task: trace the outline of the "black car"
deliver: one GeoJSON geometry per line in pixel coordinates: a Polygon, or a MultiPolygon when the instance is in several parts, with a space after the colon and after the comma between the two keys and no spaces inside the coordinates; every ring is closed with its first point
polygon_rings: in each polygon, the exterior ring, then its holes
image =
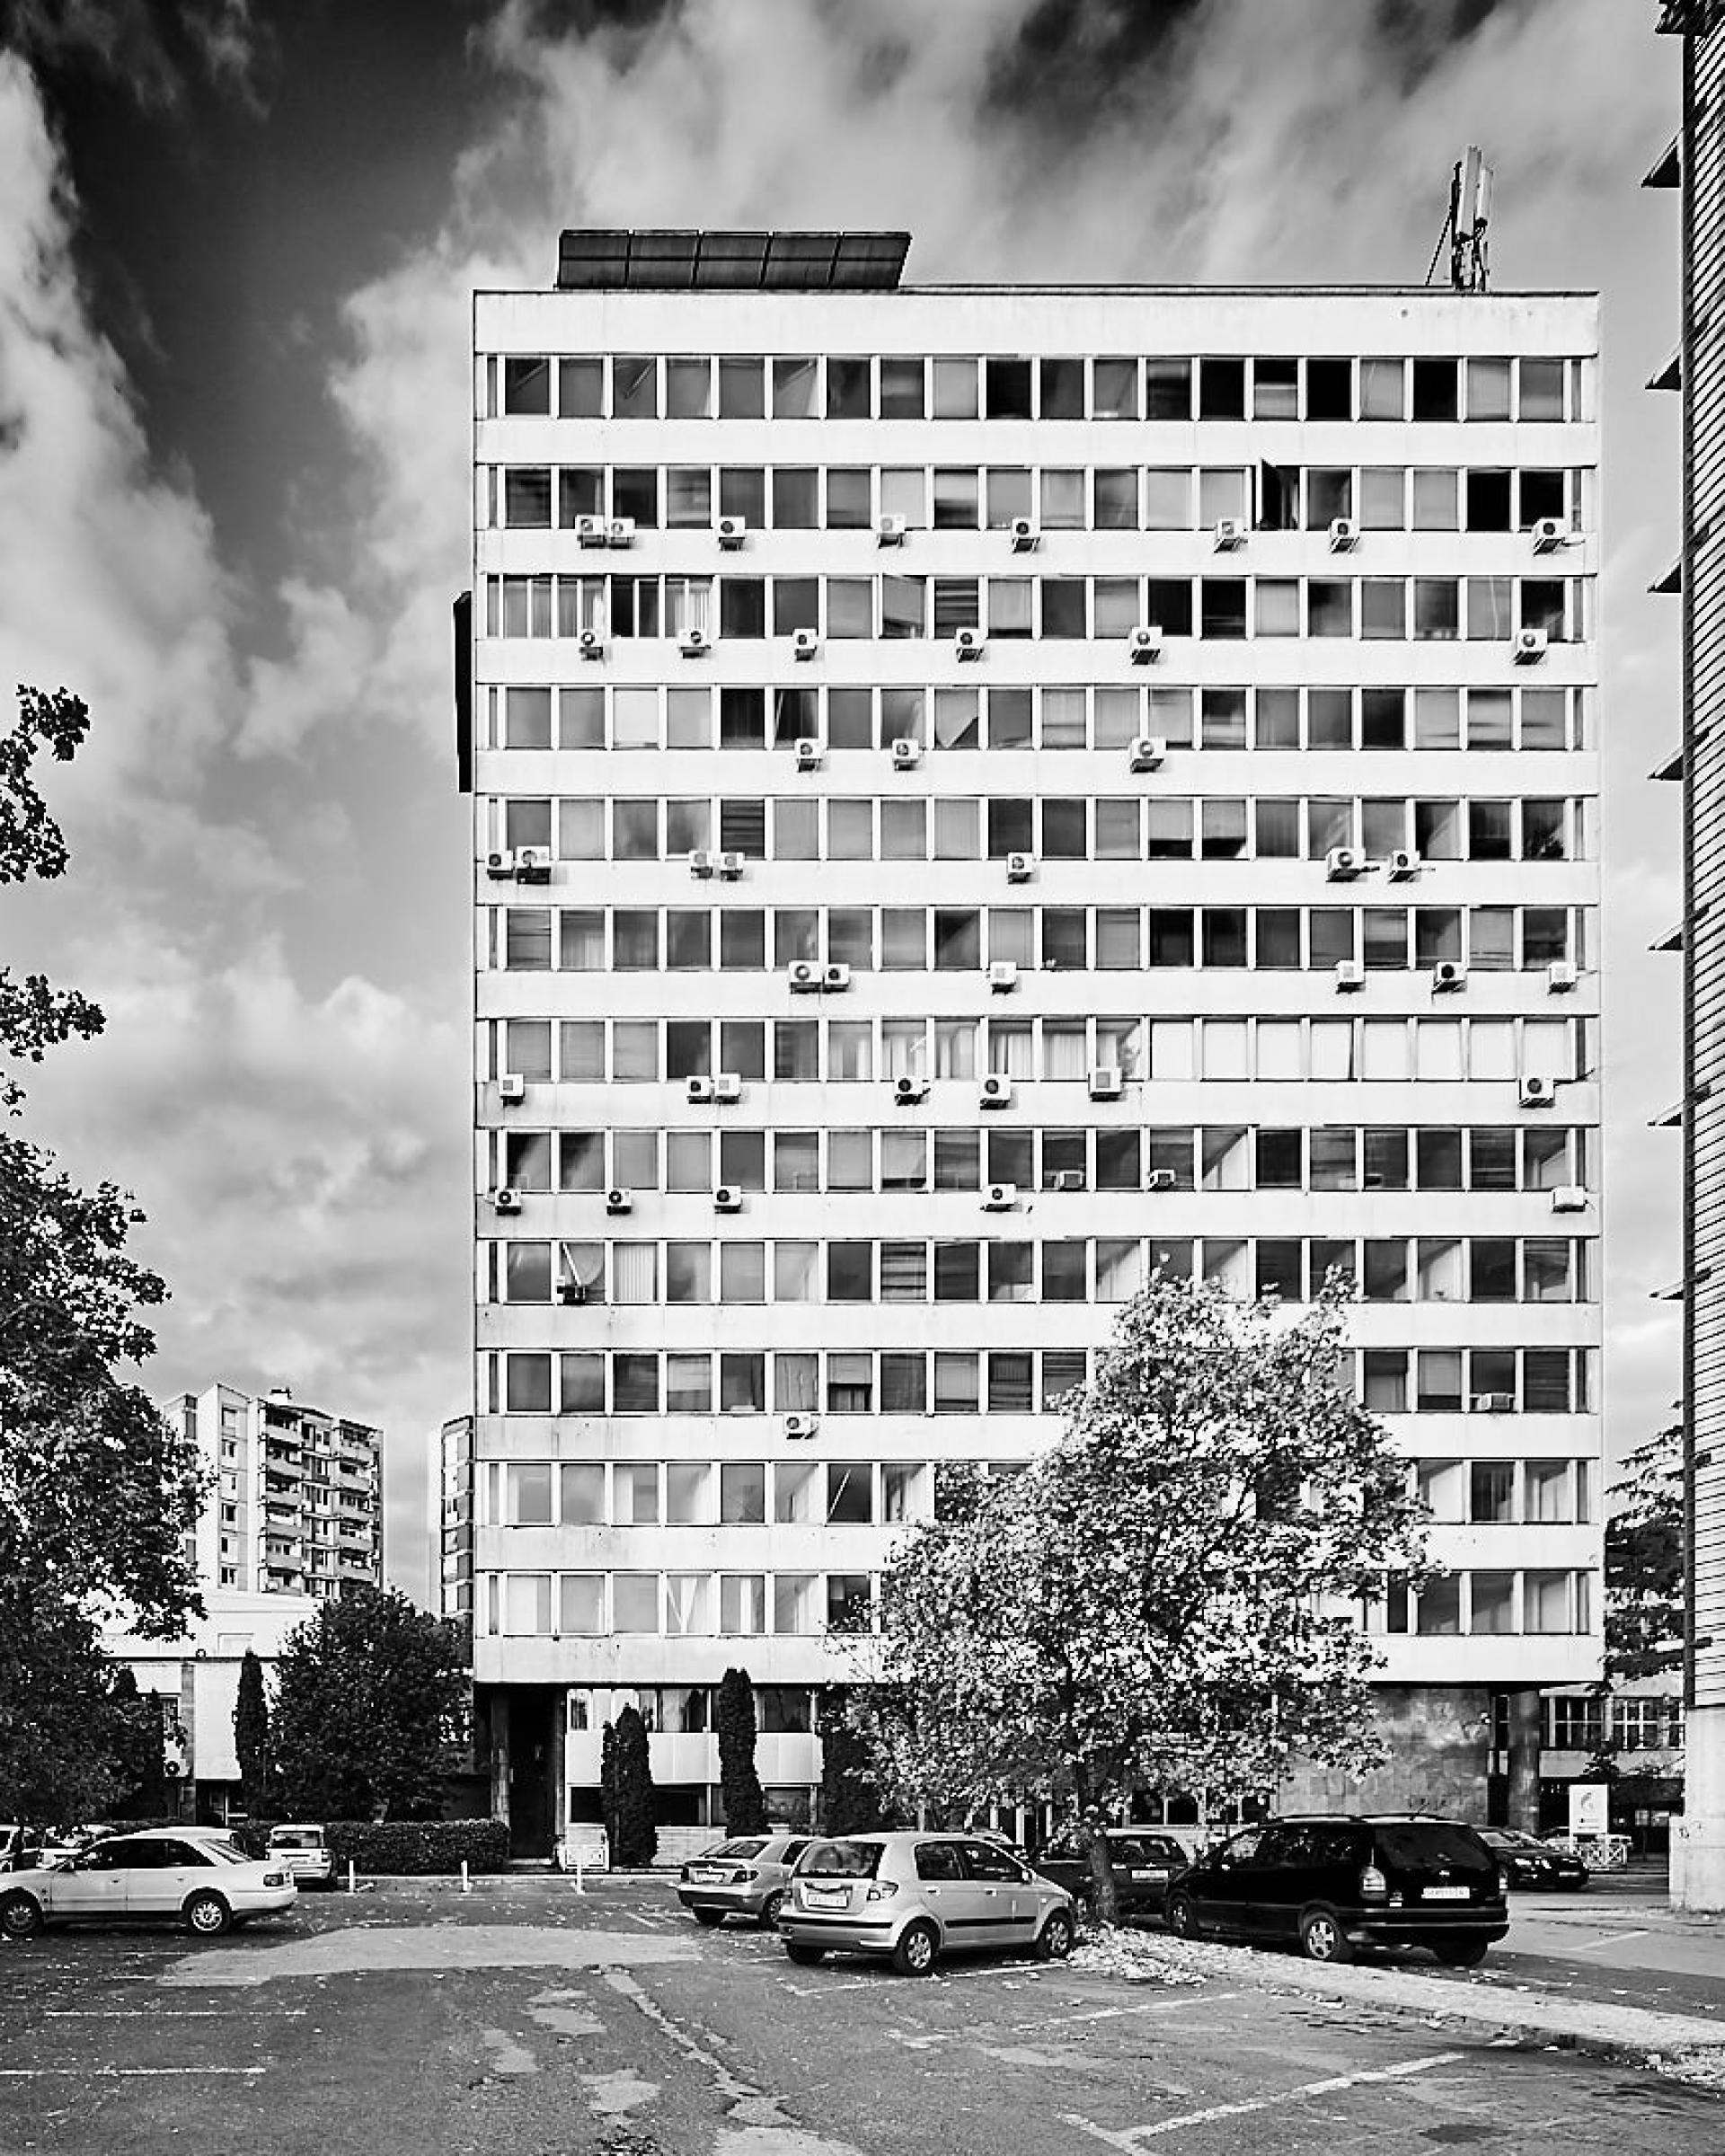
{"type": "MultiPolygon", "coordinates": [[[[1146,1828],[1122,1827],[1105,1829],[1114,1884],[1117,1914],[1161,1913],[1170,1884],[1186,1869],[1190,1860],[1182,1846],[1169,1835],[1146,1828]]],[[[1066,1889],[1081,1905],[1089,1905],[1094,1895],[1090,1861],[1073,1835],[1062,1835],[1048,1843],[1034,1861],[1035,1870],[1066,1889]]]]}
{"type": "Polygon", "coordinates": [[[1574,1891],[1587,1887],[1592,1874],[1585,1863],[1573,1854],[1547,1845],[1528,1833],[1509,1830],[1487,1828],[1479,1831],[1504,1873],[1506,1887],[1574,1891]]]}
{"type": "Polygon", "coordinates": [[[1198,1860],[1170,1889],[1165,1907],[1169,1929],[1183,1938],[1208,1936],[1296,1944],[1309,1959],[1331,1963],[1350,1960],[1357,1946],[1425,1946],[1447,1966],[1473,1966],[1508,1930],[1508,1917],[1499,1862],[1476,1831],[1461,1822],[1399,1813],[1368,1816],[1328,1815],[1284,1818],[1246,1830],[1198,1860]]]}

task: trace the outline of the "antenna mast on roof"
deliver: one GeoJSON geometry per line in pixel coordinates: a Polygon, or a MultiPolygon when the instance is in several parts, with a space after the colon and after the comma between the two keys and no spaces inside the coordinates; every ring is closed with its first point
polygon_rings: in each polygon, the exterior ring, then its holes
{"type": "Polygon", "coordinates": [[[1450,284],[1457,292],[1484,292],[1488,283],[1488,235],[1494,174],[1477,146],[1470,146],[1453,169],[1449,207],[1446,223],[1428,272],[1426,283],[1431,285],[1446,241],[1450,248],[1450,284]]]}

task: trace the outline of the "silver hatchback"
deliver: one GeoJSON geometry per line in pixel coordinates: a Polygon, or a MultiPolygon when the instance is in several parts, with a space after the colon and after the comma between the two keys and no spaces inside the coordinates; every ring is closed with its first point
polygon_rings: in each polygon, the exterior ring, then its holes
{"type": "Polygon", "coordinates": [[[834,1951],[888,1957],[901,1975],[925,1975],[945,1952],[1030,1947],[1043,1959],[1064,1958],[1074,1944],[1075,1921],[1073,1900],[1064,1888],[1033,1872],[1006,1849],[978,1836],[934,1832],[899,1832],[813,1841],[797,1866],[778,1923],[791,1961],[810,1966],[834,1951]]]}
{"type": "Polygon", "coordinates": [[[702,1926],[717,1926],[728,1914],[740,1914],[770,1930],[777,1922],[792,1869],[809,1843],[808,1834],[735,1837],[703,1852],[682,1866],[677,1892],[679,1900],[702,1926]]]}

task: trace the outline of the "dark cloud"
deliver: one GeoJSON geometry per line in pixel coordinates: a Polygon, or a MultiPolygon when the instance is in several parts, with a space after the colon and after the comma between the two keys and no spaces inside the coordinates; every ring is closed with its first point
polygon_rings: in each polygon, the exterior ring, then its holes
{"type": "Polygon", "coordinates": [[[1200,15],[1206,0],[1035,0],[1017,32],[993,54],[983,93],[984,108],[1017,116],[1041,132],[1067,128],[1119,99],[1128,86],[1139,84],[1148,63],[1169,49],[1186,23],[1200,15]]]}
{"type": "Polygon", "coordinates": [[[194,84],[206,84],[255,104],[270,73],[274,42],[253,12],[252,0],[4,0],[0,11],[0,40],[48,77],[93,76],[121,87],[148,110],[178,110],[194,84]]]}

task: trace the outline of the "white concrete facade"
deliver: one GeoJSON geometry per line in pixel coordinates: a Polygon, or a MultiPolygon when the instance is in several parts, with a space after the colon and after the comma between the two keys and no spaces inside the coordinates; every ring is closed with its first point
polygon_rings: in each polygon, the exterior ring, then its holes
{"type": "Polygon", "coordinates": [[[553,1691],[557,1823],[590,1804],[600,1725],[626,1692],[650,1706],[659,1780],[692,1791],[717,1778],[699,1693],[741,1663],[792,1724],[763,1779],[806,1782],[818,1756],[794,1693],[845,1674],[825,1621],[869,1591],[902,1521],[928,1512],[942,1461],[1022,1462],[1057,1431],[1042,1402],[1081,1376],[1118,1303],[1157,1262],[1301,1301],[1331,1261],[1359,1276],[1358,1377],[1431,1495],[1446,1581],[1367,1613],[1393,1682],[1515,1689],[1588,1682],[1600,1662],[1597,305],[1591,297],[1436,292],[909,288],[873,294],[597,291],[479,294],[474,340],[475,1681],[553,1691]],[[626,547],[577,520],[633,517],[626,547]]]}

